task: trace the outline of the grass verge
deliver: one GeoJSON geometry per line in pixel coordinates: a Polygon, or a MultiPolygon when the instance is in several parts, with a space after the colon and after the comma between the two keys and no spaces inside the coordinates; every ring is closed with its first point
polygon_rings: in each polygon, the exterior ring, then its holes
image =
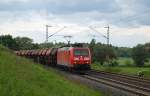
{"type": "Polygon", "coordinates": [[[139,72],[144,72],[144,76],[145,78],[149,78],[150,80],[150,68],[148,67],[122,67],[118,66],[114,67],[102,66],[100,64],[94,63],[96,64],[92,64],[92,69],[94,69],[98,70],[111,72],[124,74],[133,75],[138,75],[139,72]]]}
{"type": "Polygon", "coordinates": [[[96,91],[86,87],[82,85],[77,85],[68,80],[62,76],[61,76],[53,71],[55,70],[50,70],[50,71],[43,68],[43,66],[39,64],[35,64],[29,60],[28,60],[24,58],[18,57],[13,54],[11,54],[11,51],[1,46],[0,47],[0,96],[101,96],[101,94],[100,93],[96,91]]]}

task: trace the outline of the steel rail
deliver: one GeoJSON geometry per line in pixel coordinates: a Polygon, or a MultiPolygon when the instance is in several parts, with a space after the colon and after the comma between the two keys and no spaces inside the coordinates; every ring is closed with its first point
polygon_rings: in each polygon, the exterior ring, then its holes
{"type": "Polygon", "coordinates": [[[88,74],[89,75],[83,75],[83,77],[91,80],[94,81],[107,85],[118,89],[121,90],[134,94],[140,96],[150,96],[150,93],[146,91],[144,90],[146,89],[142,90],[136,88],[138,87],[134,88],[136,87],[133,88],[133,86],[128,84],[127,83],[119,82],[114,82],[114,80],[102,77],[103,78],[98,78],[94,76],[92,76],[88,74]],[[132,88],[130,87],[132,86],[132,88]]]}
{"type": "Polygon", "coordinates": [[[101,83],[115,88],[120,89],[127,92],[135,94],[139,96],[150,96],[150,83],[149,79],[142,79],[135,76],[131,76],[114,73],[102,71],[92,70],[90,71],[89,71],[85,74],[82,76],[85,78],[101,83]]]}

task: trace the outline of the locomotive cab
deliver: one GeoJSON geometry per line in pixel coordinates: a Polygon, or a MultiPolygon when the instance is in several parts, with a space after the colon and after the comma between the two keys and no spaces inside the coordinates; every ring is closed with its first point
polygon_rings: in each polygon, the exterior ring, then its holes
{"type": "Polygon", "coordinates": [[[91,60],[91,56],[89,48],[73,48],[73,54],[72,63],[74,67],[74,69],[79,70],[89,70],[90,68],[91,60]]]}
{"type": "Polygon", "coordinates": [[[60,66],[64,66],[72,70],[72,69],[79,70],[89,70],[90,68],[91,60],[91,56],[89,48],[83,47],[62,47],[64,48],[59,48],[57,52],[57,64],[60,66]]]}

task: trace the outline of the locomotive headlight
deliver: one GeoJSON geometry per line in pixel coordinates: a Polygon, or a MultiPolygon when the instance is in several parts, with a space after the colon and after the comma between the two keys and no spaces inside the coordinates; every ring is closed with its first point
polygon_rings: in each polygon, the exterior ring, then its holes
{"type": "Polygon", "coordinates": [[[74,58],[75,61],[79,60],[79,58],[75,57],[74,58]]]}

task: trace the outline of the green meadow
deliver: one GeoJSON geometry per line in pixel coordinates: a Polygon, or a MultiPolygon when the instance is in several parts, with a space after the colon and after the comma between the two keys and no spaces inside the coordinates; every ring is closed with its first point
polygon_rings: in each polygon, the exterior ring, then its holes
{"type": "Polygon", "coordinates": [[[92,70],[93,69],[99,70],[112,72],[125,74],[132,75],[136,75],[137,76],[139,72],[143,72],[144,73],[144,77],[146,78],[150,78],[150,62],[145,63],[145,66],[143,67],[136,67],[132,58],[119,58],[117,59],[118,65],[112,67],[104,65],[103,66],[98,63],[99,62],[94,63],[90,66],[92,66],[92,70]]]}
{"type": "Polygon", "coordinates": [[[13,53],[13,52],[7,49],[2,46],[0,46],[0,96],[101,96],[101,93],[100,93],[81,84],[79,84],[79,85],[69,80],[62,76],[53,69],[50,68],[50,70],[46,70],[42,65],[33,63],[32,61],[25,58],[23,58],[16,56],[13,53]]]}

